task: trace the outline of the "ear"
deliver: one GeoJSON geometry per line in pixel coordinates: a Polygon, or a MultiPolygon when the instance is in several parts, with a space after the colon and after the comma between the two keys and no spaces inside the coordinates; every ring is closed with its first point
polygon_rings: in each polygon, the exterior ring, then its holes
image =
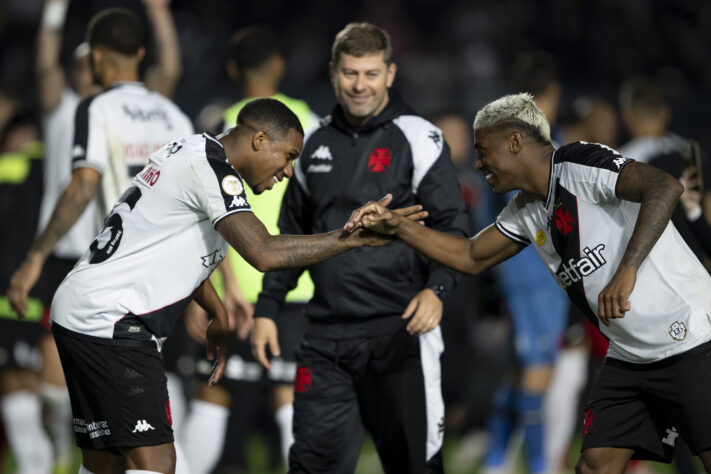
{"type": "Polygon", "coordinates": [[[239,82],[240,80],[240,76],[239,69],[236,63],[232,60],[228,61],[225,67],[229,78],[234,82],[239,82]]]}
{"type": "Polygon", "coordinates": [[[392,63],[388,66],[387,71],[387,81],[386,85],[389,89],[391,87],[394,81],[396,73],[397,68],[395,63],[392,63]]]}
{"type": "Polygon", "coordinates": [[[145,56],[145,48],[143,47],[139,47],[136,56],[139,64],[144,58],[145,56]]]}
{"type": "Polygon", "coordinates": [[[274,76],[280,80],[283,78],[285,69],[285,60],[281,55],[277,54],[272,57],[271,61],[271,65],[274,76]]]}
{"type": "Polygon", "coordinates": [[[337,70],[336,72],[337,66],[337,64],[332,61],[330,62],[329,63],[329,75],[331,82],[332,86],[336,87],[336,78],[337,70]]]}
{"type": "Polygon", "coordinates": [[[252,135],[252,146],[255,151],[259,151],[268,145],[269,141],[268,135],[265,129],[259,129],[252,135]]]}
{"type": "Polygon", "coordinates": [[[514,131],[509,135],[508,140],[508,146],[509,152],[515,155],[519,153],[521,149],[522,141],[522,137],[519,131],[514,131]]]}
{"type": "Polygon", "coordinates": [[[99,63],[101,60],[103,56],[103,51],[99,48],[92,48],[90,51],[91,58],[94,63],[99,63]]]}

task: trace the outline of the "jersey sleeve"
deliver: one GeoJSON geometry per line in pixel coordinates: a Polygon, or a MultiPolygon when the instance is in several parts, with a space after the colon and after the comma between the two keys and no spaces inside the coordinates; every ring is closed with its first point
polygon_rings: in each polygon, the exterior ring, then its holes
{"type": "Polygon", "coordinates": [[[561,184],[576,195],[596,204],[605,204],[619,199],[616,194],[616,186],[619,175],[626,165],[635,160],[624,157],[617,151],[604,145],[596,143],[576,142],[559,148],[556,152],[555,161],[556,165],[562,166],[559,176],[561,184]]]}
{"type": "Polygon", "coordinates": [[[495,224],[496,228],[505,236],[517,243],[525,245],[531,244],[523,223],[522,213],[525,206],[524,194],[520,192],[513,197],[497,217],[495,224]]]}
{"type": "Polygon", "coordinates": [[[72,169],[91,167],[102,173],[109,167],[109,149],[105,119],[100,110],[100,104],[95,100],[97,96],[93,96],[80,101],[75,114],[75,121],[74,138],[72,152],[72,169]]]}
{"type": "Polygon", "coordinates": [[[192,204],[206,213],[213,226],[229,215],[239,212],[251,212],[251,208],[247,200],[244,184],[240,176],[226,160],[223,150],[221,154],[211,150],[210,143],[208,138],[207,154],[193,158],[189,170],[190,176],[184,181],[183,190],[192,204]]]}

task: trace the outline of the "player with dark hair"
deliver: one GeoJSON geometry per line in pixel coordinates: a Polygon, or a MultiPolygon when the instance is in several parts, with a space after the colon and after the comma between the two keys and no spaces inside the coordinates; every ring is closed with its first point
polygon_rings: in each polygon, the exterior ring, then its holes
{"type": "MultiPolygon", "coordinates": [[[[219,385],[210,389],[207,385],[210,366],[203,361],[197,362],[196,367],[200,380],[195,390],[185,428],[177,435],[185,449],[193,474],[209,473],[219,461],[226,436],[238,440],[252,429],[249,414],[255,412],[258,404],[264,404],[264,384],[271,395],[267,403],[273,407],[275,419],[281,439],[282,455],[286,463],[289,448],[293,442],[292,425],[293,382],[296,372],[296,365],[293,354],[305,329],[304,307],[313,295],[313,284],[306,272],[294,290],[287,295],[287,303],[276,316],[286,329],[280,333],[281,357],[274,359],[271,370],[265,370],[254,360],[246,339],[251,328],[251,319],[236,331],[232,341],[234,365],[219,385]]],[[[299,118],[307,137],[318,125],[318,118],[304,101],[293,98],[279,91],[285,71],[285,60],[279,40],[275,32],[265,25],[252,25],[236,31],[229,41],[230,54],[226,66],[229,77],[240,87],[244,98],[224,111],[224,130],[237,125],[237,116],[246,104],[258,97],[270,97],[283,103],[299,118]]],[[[240,255],[231,250],[219,268],[222,278],[222,300],[232,320],[238,317],[238,313],[253,315],[253,306],[262,287],[263,274],[255,269],[240,255]]],[[[277,223],[279,210],[287,184],[285,180],[276,184],[272,192],[258,197],[249,188],[245,191],[253,211],[272,234],[280,233],[277,223]]],[[[196,318],[196,304],[188,308],[188,318],[196,318]]],[[[240,451],[232,457],[242,456],[240,451]]]]}
{"type": "Polygon", "coordinates": [[[477,113],[474,126],[478,154],[476,165],[496,193],[520,189],[494,223],[470,239],[412,226],[375,202],[355,212],[346,227],[350,230],[362,227],[396,236],[436,261],[466,273],[477,274],[518,253],[528,245],[533,245],[557,283],[586,317],[610,340],[608,354],[592,389],[585,414],[581,454],[575,470],[579,473],[623,473],[631,458],[670,462],[677,439],[680,435],[700,457],[707,472],[711,472],[711,416],[707,395],[711,390],[711,278],[669,221],[683,188],[674,177],[651,166],[628,159],[604,145],[577,142],[554,149],[545,117],[528,94],[517,94],[492,101],[477,113]]]}
{"type": "MultiPolygon", "coordinates": [[[[208,277],[225,256],[228,243],[260,271],[309,265],[362,245],[384,245],[390,241],[368,232],[344,236],[341,230],[313,236],[271,236],[251,211],[244,190],[243,180],[258,194],[272,188],[276,182],[292,175],[292,162],[302,149],[303,131],[296,117],[283,104],[264,98],[245,107],[235,128],[218,138],[203,134],[177,139],[151,155],[149,164],[136,175],[106,218],[104,229],[60,286],[53,301],[51,321],[71,397],[77,443],[82,449],[82,473],[102,473],[125,469],[127,473],[174,473],[176,464],[168,394],[159,349],[192,298],[214,317],[207,329],[208,357],[217,359],[209,384],[214,385],[224,372],[228,354],[228,322],[225,310],[208,277]]],[[[419,205],[402,211],[415,218],[423,217],[419,205]]]]}
{"type": "MultiPolygon", "coordinates": [[[[454,272],[428,263],[409,248],[399,245],[381,249],[364,249],[308,268],[315,285],[314,296],[305,311],[310,323],[296,353],[297,367],[294,403],[294,443],[289,453],[289,472],[353,472],[358,461],[364,427],[371,433],[383,467],[387,472],[441,472],[444,412],[440,381],[440,357],[444,348],[439,325],[442,315],[442,299],[457,284],[454,272]]],[[[430,208],[432,227],[464,235],[467,231],[463,202],[448,148],[438,127],[415,113],[392,88],[396,70],[388,33],[371,23],[350,23],[334,37],[329,73],[338,104],[307,141],[283,200],[278,224],[283,233],[316,234],[348,218],[350,208],[370,195],[395,194],[399,207],[420,203],[430,208]]],[[[267,347],[272,356],[281,355],[275,314],[305,268],[266,274],[256,308],[252,344],[255,357],[268,369],[267,347]]]]}

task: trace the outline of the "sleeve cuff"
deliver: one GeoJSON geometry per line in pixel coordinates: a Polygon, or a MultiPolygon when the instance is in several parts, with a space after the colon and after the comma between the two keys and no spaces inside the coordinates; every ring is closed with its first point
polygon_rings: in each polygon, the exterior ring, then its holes
{"type": "Polygon", "coordinates": [[[260,295],[255,306],[254,317],[266,317],[270,319],[274,320],[278,311],[281,306],[279,302],[271,298],[260,295]]]}

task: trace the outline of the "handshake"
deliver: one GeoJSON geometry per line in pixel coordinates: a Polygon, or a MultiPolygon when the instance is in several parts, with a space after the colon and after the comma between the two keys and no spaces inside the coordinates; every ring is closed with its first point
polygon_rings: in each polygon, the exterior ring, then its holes
{"type": "MultiPolygon", "coordinates": [[[[392,195],[388,194],[379,200],[369,202],[352,213],[348,221],[343,227],[343,231],[349,235],[360,231],[362,237],[375,237],[383,245],[390,242],[393,238],[385,238],[385,236],[393,236],[402,225],[407,226],[416,223],[424,226],[424,219],[428,217],[428,212],[420,205],[416,205],[399,209],[391,210],[386,207],[392,200],[392,195]],[[378,233],[378,237],[372,235],[378,233]]],[[[374,245],[370,241],[364,245],[374,245]]]]}

